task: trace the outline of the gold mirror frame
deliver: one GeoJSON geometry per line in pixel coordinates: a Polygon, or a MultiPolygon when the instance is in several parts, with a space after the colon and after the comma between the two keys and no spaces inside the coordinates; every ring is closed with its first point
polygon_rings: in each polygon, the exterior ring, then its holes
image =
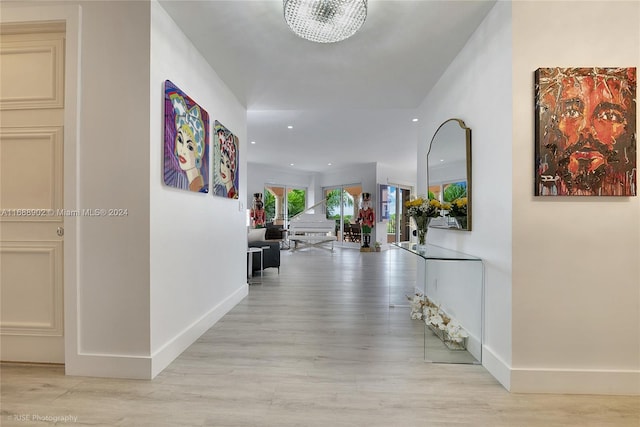
{"type": "Polygon", "coordinates": [[[463,231],[472,231],[472,223],[471,146],[471,131],[461,119],[452,118],[443,122],[437,129],[432,138],[427,156],[427,191],[429,192],[433,186],[439,185],[440,191],[436,198],[440,201],[444,201],[444,189],[445,185],[460,183],[465,178],[467,203],[466,228],[464,222],[464,217],[456,217],[446,216],[431,220],[430,227],[463,231]],[[439,180],[434,178],[440,172],[439,180]]]}

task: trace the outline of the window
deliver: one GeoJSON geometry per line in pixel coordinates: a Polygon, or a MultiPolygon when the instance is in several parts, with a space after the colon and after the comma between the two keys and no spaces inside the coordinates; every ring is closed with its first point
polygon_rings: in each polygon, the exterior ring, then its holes
{"type": "Polygon", "coordinates": [[[345,185],[325,188],[324,191],[326,202],[326,215],[327,219],[334,219],[336,222],[336,234],[338,242],[360,242],[360,234],[355,226],[355,221],[357,217],[359,207],[359,203],[362,192],[362,186],[359,184],[345,185]]]}
{"type": "Polygon", "coordinates": [[[269,185],[264,187],[264,205],[266,213],[266,221],[286,227],[290,218],[305,210],[306,204],[306,200],[307,192],[306,188],[298,188],[283,186],[269,185]]]}

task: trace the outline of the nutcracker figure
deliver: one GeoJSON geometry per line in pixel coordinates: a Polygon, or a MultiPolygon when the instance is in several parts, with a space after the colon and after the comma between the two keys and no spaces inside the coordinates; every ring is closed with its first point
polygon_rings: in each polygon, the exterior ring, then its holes
{"type": "Polygon", "coordinates": [[[262,201],[262,193],[254,193],[253,195],[254,197],[253,206],[250,213],[252,224],[254,228],[264,228],[266,221],[266,216],[264,208],[264,205],[262,201]]]}
{"type": "Polygon", "coordinates": [[[361,223],[362,236],[363,248],[370,248],[370,235],[371,231],[374,226],[375,222],[375,215],[374,211],[371,206],[371,193],[363,193],[361,207],[358,214],[357,222],[361,223]]]}

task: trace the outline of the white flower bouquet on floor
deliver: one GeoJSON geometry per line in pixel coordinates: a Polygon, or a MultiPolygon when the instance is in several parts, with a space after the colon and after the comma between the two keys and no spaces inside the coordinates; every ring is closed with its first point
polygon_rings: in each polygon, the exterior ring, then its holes
{"type": "Polygon", "coordinates": [[[420,293],[415,294],[407,297],[410,301],[411,313],[411,318],[415,320],[423,320],[427,327],[444,342],[447,347],[452,350],[465,350],[468,334],[457,321],[449,316],[436,304],[420,293]]]}
{"type": "Polygon", "coordinates": [[[411,318],[414,320],[421,320],[423,317],[424,301],[423,297],[419,294],[415,294],[408,298],[410,302],[411,312],[411,318]]]}

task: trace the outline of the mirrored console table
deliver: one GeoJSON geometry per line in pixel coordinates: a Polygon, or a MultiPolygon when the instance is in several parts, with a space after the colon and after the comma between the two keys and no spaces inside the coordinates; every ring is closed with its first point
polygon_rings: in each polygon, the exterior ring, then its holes
{"type": "Polygon", "coordinates": [[[416,257],[416,278],[414,294],[418,294],[421,301],[418,305],[414,299],[412,311],[416,312],[416,307],[421,307],[422,319],[412,320],[424,323],[424,360],[439,363],[459,363],[482,364],[482,356],[484,305],[484,271],[482,259],[474,256],[432,245],[427,245],[417,248],[415,243],[403,242],[394,244],[408,256],[416,257]]]}

